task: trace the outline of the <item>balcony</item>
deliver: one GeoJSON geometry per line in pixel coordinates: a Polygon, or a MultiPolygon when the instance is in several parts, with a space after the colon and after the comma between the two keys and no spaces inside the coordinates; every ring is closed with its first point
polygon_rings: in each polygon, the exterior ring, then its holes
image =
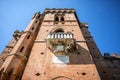
{"type": "Polygon", "coordinates": [[[47,46],[54,54],[61,55],[61,54],[66,55],[68,54],[71,49],[72,51],[73,46],[74,48],[75,41],[73,37],[73,34],[69,32],[66,33],[60,32],[56,33],[50,33],[47,37],[47,46]]]}

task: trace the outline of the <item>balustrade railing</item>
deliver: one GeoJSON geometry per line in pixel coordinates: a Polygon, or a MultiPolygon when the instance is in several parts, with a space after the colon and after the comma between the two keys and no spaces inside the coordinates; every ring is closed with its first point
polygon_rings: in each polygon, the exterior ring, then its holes
{"type": "Polygon", "coordinates": [[[47,39],[64,39],[69,38],[73,38],[73,34],[69,32],[65,33],[60,32],[56,33],[50,33],[47,37],[47,39]]]}

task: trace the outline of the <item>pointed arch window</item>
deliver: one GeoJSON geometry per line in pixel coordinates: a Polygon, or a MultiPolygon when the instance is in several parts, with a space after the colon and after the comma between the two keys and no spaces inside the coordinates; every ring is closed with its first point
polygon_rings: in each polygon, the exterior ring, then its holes
{"type": "Polygon", "coordinates": [[[57,33],[63,33],[65,31],[62,29],[58,29],[53,32],[57,33]]]}
{"type": "Polygon", "coordinates": [[[60,23],[64,24],[65,18],[64,20],[64,15],[60,14],[56,14],[55,17],[55,21],[54,19],[55,23],[56,24],[60,23]]]}
{"type": "Polygon", "coordinates": [[[55,18],[55,21],[59,21],[59,19],[57,15],[55,18]]]}
{"type": "Polygon", "coordinates": [[[64,21],[64,17],[61,17],[61,21],[64,21]]]}

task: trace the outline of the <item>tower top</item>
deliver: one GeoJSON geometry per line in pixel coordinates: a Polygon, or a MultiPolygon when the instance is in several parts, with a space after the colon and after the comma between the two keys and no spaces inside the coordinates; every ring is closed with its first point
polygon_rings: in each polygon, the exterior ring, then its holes
{"type": "Polygon", "coordinates": [[[47,8],[43,11],[46,12],[52,12],[50,13],[55,12],[63,12],[70,13],[74,13],[76,11],[72,8],[67,9],[69,8],[53,8],[49,9],[51,8],[47,8]]]}

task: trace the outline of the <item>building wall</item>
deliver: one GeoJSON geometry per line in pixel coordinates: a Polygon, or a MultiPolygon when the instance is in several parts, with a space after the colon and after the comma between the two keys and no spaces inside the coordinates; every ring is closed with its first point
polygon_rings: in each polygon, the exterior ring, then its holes
{"type": "Polygon", "coordinates": [[[120,56],[116,54],[113,54],[113,56],[110,56],[107,52],[103,57],[101,54],[98,48],[97,47],[97,46],[94,40],[93,39],[93,38],[90,33],[88,29],[88,24],[86,23],[81,23],[81,29],[85,39],[86,39],[87,43],[87,45],[93,58],[94,62],[96,66],[100,76],[102,80],[119,80],[120,78],[120,69],[119,71],[120,67],[120,56]]]}
{"type": "Polygon", "coordinates": [[[4,50],[1,56],[0,57],[0,80],[120,80],[120,56],[116,55],[110,56],[106,54],[102,56],[95,42],[88,29],[88,24],[79,22],[76,13],[74,9],[45,9],[45,10],[43,14],[37,13],[34,15],[31,21],[27,27],[23,32],[20,32],[20,37],[18,31],[15,31],[13,38],[6,48],[4,50]],[[62,34],[63,35],[68,35],[69,33],[69,38],[65,37],[63,38],[62,34]],[[55,34],[53,39],[51,35],[55,34]],[[62,37],[58,39],[58,35],[62,37]],[[71,46],[69,49],[66,47],[71,46]],[[57,38],[55,38],[55,35],[57,35],[57,38]],[[70,35],[72,35],[71,39],[70,35]]]}

